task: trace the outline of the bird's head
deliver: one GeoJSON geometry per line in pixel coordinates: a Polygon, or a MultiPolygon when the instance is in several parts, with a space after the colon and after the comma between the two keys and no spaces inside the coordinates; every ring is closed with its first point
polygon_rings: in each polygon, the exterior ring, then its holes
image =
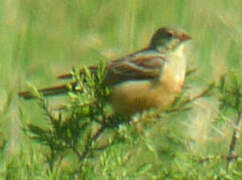
{"type": "Polygon", "coordinates": [[[173,50],[175,49],[184,42],[191,39],[191,37],[185,33],[179,30],[174,29],[170,28],[159,28],[154,34],[150,42],[150,43],[149,47],[154,49],[161,50],[173,50]]]}

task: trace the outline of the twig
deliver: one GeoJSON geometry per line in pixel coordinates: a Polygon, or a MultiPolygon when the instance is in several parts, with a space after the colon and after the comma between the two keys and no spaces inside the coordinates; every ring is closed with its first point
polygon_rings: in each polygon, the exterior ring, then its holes
{"type": "Polygon", "coordinates": [[[214,84],[215,83],[211,83],[208,87],[208,88],[203,91],[195,96],[194,97],[185,99],[185,101],[183,101],[183,103],[179,106],[184,106],[186,104],[191,102],[204,96],[207,95],[208,92],[213,88],[214,84]]]}
{"type": "MultiPolygon", "coordinates": [[[[202,97],[206,96],[209,92],[214,86],[216,84],[212,83],[205,89],[205,90],[191,98],[187,98],[178,106],[174,108],[169,109],[165,112],[173,112],[178,111],[185,106],[185,105],[190,103],[202,97]]],[[[191,108],[185,108],[185,110],[189,109],[188,110],[191,108]]]]}
{"type": "Polygon", "coordinates": [[[73,151],[78,157],[80,159],[82,155],[73,144],[71,147],[73,151]]]}
{"type": "Polygon", "coordinates": [[[89,139],[85,147],[85,149],[82,154],[78,155],[80,162],[84,160],[87,155],[93,142],[102,134],[106,127],[104,123],[101,127],[102,128],[99,128],[93,136],[92,138],[87,138],[89,139]]]}
{"type": "Polygon", "coordinates": [[[239,158],[240,156],[236,154],[232,155],[228,155],[230,156],[226,155],[221,155],[212,157],[208,157],[200,159],[199,162],[202,163],[216,159],[217,160],[223,159],[230,160],[235,160],[239,158]]]}
{"type": "Polygon", "coordinates": [[[185,76],[187,77],[196,72],[197,69],[194,68],[194,69],[187,70],[185,76]]]}
{"type": "Polygon", "coordinates": [[[100,147],[95,148],[92,150],[98,151],[102,151],[106,149],[106,148],[111,146],[115,144],[115,142],[113,139],[112,142],[108,143],[107,144],[100,147]]]}
{"type": "MultiPolygon", "coordinates": [[[[235,126],[234,129],[230,145],[228,156],[231,157],[229,156],[234,156],[236,154],[235,150],[237,139],[239,139],[239,136],[240,126],[242,122],[242,112],[238,112],[238,118],[235,126]]],[[[228,158],[227,165],[227,170],[228,170],[234,160],[233,158],[228,158]]]]}

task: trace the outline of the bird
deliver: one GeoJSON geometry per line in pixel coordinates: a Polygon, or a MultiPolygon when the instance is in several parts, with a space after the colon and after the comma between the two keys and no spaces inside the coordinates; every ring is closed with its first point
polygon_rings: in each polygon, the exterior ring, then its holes
{"type": "MultiPolygon", "coordinates": [[[[184,49],[187,45],[187,41],[191,40],[191,36],[180,30],[166,27],[160,27],[153,35],[147,47],[118,59],[107,62],[106,69],[106,75],[104,80],[104,84],[111,88],[110,102],[115,112],[119,114],[130,115],[154,108],[162,112],[166,110],[173,102],[182,90],[184,84],[187,64],[187,57],[184,49]]],[[[62,85],[45,88],[39,90],[44,96],[48,96],[66,93],[69,91],[67,84],[62,84],[62,85]]],[[[34,96],[28,91],[24,91],[19,93],[20,96],[26,99],[30,99],[34,96]]],[[[71,79],[73,75],[70,73],[69,73],[58,76],[58,79],[71,79]]],[[[94,65],[88,67],[92,72],[96,73],[99,67],[94,65]]]]}

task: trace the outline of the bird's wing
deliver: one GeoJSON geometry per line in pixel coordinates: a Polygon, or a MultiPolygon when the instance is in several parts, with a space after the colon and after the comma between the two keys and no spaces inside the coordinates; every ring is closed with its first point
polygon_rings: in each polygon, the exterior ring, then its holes
{"type": "Polygon", "coordinates": [[[153,51],[149,51],[145,50],[147,51],[141,51],[135,54],[131,55],[119,60],[113,61],[108,65],[107,75],[106,80],[107,84],[112,85],[126,81],[131,80],[144,80],[153,79],[159,77],[163,66],[164,65],[165,57],[160,53],[153,51]]]}
{"type": "MultiPolygon", "coordinates": [[[[107,70],[106,81],[105,81],[107,85],[113,85],[117,83],[119,83],[130,80],[142,80],[151,79],[159,77],[160,74],[165,61],[165,57],[164,54],[162,54],[156,51],[152,50],[143,50],[138,52],[137,52],[120,59],[111,61],[107,64],[107,70]]],[[[60,79],[68,79],[72,77],[72,73],[67,73],[69,74],[64,74],[57,77],[60,79]]],[[[88,68],[93,72],[95,73],[97,70],[97,66],[89,66],[88,68]]]]}

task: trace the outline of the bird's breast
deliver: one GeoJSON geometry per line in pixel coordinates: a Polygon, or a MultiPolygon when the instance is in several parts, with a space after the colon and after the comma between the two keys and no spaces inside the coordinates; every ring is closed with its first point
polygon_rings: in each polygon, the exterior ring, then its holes
{"type": "Polygon", "coordinates": [[[186,58],[184,53],[182,52],[175,52],[167,55],[167,60],[163,69],[160,79],[160,80],[164,86],[165,85],[169,91],[173,91],[178,93],[182,90],[181,89],[183,86],[185,78],[186,68],[186,58]]]}
{"type": "Polygon", "coordinates": [[[132,80],[123,82],[113,86],[112,91],[112,103],[116,112],[123,114],[132,114],[137,112],[141,112],[147,109],[152,108],[157,108],[162,111],[169,107],[172,103],[178,94],[182,89],[185,77],[186,67],[186,63],[185,56],[181,53],[172,53],[167,55],[167,60],[161,72],[161,75],[159,79],[147,80],[132,80]]]}

